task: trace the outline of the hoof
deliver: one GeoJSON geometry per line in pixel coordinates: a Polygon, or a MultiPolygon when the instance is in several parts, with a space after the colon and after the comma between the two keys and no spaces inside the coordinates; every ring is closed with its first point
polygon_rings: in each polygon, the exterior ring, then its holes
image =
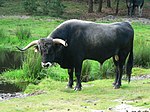
{"type": "Polygon", "coordinates": [[[120,85],[116,85],[115,84],[114,89],[119,89],[120,87],[120,85]]]}
{"type": "Polygon", "coordinates": [[[113,84],[112,82],[112,86],[115,86],[116,85],[115,81],[113,84]]]}
{"type": "Polygon", "coordinates": [[[74,91],[81,91],[81,87],[76,87],[75,86],[74,91]]]}
{"type": "Polygon", "coordinates": [[[66,89],[73,89],[73,87],[68,85],[67,84],[66,89]]]}

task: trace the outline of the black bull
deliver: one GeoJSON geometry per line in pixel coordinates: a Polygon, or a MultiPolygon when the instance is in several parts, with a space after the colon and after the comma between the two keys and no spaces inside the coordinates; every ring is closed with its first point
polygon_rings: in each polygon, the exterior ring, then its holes
{"type": "Polygon", "coordinates": [[[43,67],[47,67],[51,65],[51,63],[57,62],[62,68],[68,68],[69,80],[67,87],[72,88],[73,84],[73,72],[75,68],[75,75],[77,79],[77,84],[76,82],[75,90],[81,90],[81,82],[80,78],[82,66],[83,61],[86,59],[90,59],[95,60],[103,64],[104,61],[112,57],[113,57],[113,60],[116,67],[116,76],[114,84],[113,82],[115,89],[120,88],[121,84],[122,75],[123,67],[125,63],[127,56],[128,58],[126,70],[126,72],[129,80],[130,82],[130,78],[133,65],[133,45],[134,33],[133,29],[129,23],[127,22],[121,22],[110,24],[99,24],[97,23],[78,20],[68,20],[58,26],[47,38],[43,38],[38,40],[36,40],[28,44],[25,48],[21,49],[18,48],[19,50],[24,51],[32,46],[36,46],[37,50],[41,53],[42,59],[42,65],[43,67]]]}
{"type": "Polygon", "coordinates": [[[140,17],[142,16],[142,9],[144,4],[144,0],[126,0],[126,4],[128,9],[128,15],[131,16],[135,15],[135,11],[136,7],[138,8],[138,12],[140,17]]]}

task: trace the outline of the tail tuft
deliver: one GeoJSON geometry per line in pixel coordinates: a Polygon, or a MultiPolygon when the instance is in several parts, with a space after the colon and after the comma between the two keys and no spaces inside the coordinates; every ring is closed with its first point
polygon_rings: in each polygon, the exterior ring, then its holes
{"type": "Polygon", "coordinates": [[[126,72],[128,79],[129,84],[131,80],[131,76],[133,64],[133,50],[131,50],[129,55],[127,63],[126,72]]]}

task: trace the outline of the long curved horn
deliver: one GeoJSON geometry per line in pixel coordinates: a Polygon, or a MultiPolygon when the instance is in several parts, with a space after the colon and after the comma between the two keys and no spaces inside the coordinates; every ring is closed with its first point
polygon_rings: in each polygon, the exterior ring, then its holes
{"type": "Polygon", "coordinates": [[[24,51],[33,46],[33,45],[37,45],[39,40],[34,40],[36,41],[33,41],[27,45],[27,46],[22,49],[20,49],[20,48],[16,46],[18,49],[18,50],[23,51],[24,51]]]}
{"type": "Polygon", "coordinates": [[[66,43],[67,42],[61,39],[53,39],[53,42],[59,44],[61,44],[66,47],[69,45],[66,43]]]}

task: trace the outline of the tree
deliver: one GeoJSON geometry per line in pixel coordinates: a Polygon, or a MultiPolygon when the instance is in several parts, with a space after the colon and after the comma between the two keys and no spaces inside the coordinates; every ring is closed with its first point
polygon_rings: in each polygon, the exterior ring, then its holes
{"type": "Polygon", "coordinates": [[[102,6],[103,0],[98,0],[98,8],[97,12],[102,12],[102,6]]]}
{"type": "Polygon", "coordinates": [[[119,6],[119,4],[120,0],[117,0],[116,11],[116,16],[118,14],[119,6]]]}
{"type": "Polygon", "coordinates": [[[111,8],[111,0],[107,0],[107,7],[110,8],[111,8]]]}
{"type": "Polygon", "coordinates": [[[88,12],[91,13],[93,12],[93,0],[88,0],[88,6],[89,4],[88,12]]]}

